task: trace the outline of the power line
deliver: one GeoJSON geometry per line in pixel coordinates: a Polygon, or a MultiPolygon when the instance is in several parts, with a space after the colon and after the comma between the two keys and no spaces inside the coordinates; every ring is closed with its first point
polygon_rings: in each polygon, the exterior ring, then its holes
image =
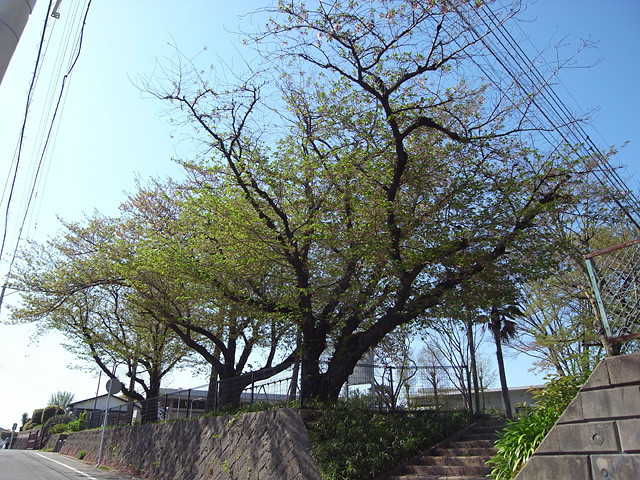
{"type": "MultiPolygon", "coordinates": [[[[39,160],[29,196],[27,204],[19,231],[14,251],[7,276],[9,276],[14,262],[16,258],[23,230],[38,182],[38,178],[51,136],[55,122],[64,93],[66,84],[80,56],[86,21],[92,1],[93,0],[89,0],[86,9],[77,45],[77,51],[69,69],[63,78],[57,102],[52,116],[42,152],[39,160]]],[[[0,296],[0,307],[3,299],[0,296]]]]}
{"type": "MultiPolygon", "coordinates": [[[[0,293],[0,309],[8,285],[8,281],[17,255],[22,236],[23,231],[37,187],[41,170],[54,129],[56,119],[64,98],[65,88],[70,77],[77,63],[80,56],[88,14],[91,6],[92,0],[88,0],[82,21],[82,24],[74,46],[76,48],[75,53],[70,60],[70,64],[66,73],[63,78],[54,111],[49,122],[49,126],[47,131],[34,174],[26,205],[16,240],[15,246],[7,274],[5,282],[0,293]]],[[[16,163],[13,181],[6,212],[5,221],[5,227],[0,255],[0,260],[4,252],[8,228],[9,208],[18,172],[19,160],[16,163]]],[[[19,145],[18,156],[20,156],[24,139],[28,108],[30,104],[30,100],[28,100],[26,113],[21,132],[19,145]]],[[[37,64],[41,57],[40,55],[44,38],[44,30],[40,45],[37,64]]],[[[49,18],[48,13],[45,22],[45,31],[49,18]]],[[[30,99],[32,95],[32,87],[30,89],[28,98],[30,99]]],[[[48,12],[51,11],[52,0],[50,1],[48,12]]],[[[67,38],[66,47],[70,43],[67,38]]],[[[36,72],[34,72],[34,80],[36,77],[36,72]]]]}
{"type": "MultiPolygon", "coordinates": [[[[29,111],[32,99],[38,73],[42,58],[42,52],[49,20],[49,15],[47,15],[45,20],[37,55],[34,69],[28,93],[23,122],[21,129],[20,138],[17,150],[17,158],[15,164],[14,171],[9,192],[5,214],[5,221],[2,242],[0,246],[0,261],[4,253],[9,223],[9,215],[11,203],[14,192],[19,169],[29,111]]],[[[4,295],[6,284],[0,294],[0,307],[4,295]]],[[[50,10],[54,0],[50,0],[48,10],[50,10]]]]}
{"type": "MultiPolygon", "coordinates": [[[[549,83],[542,75],[534,63],[511,34],[489,5],[484,4],[482,13],[477,13],[477,18],[471,20],[460,14],[470,32],[492,56],[501,68],[512,80],[515,86],[531,97],[531,104],[543,117],[550,130],[542,129],[539,133],[551,146],[556,148],[564,141],[567,145],[578,143],[588,158],[595,158],[596,162],[587,166],[599,183],[615,192],[614,201],[636,228],[640,232],[640,225],[637,218],[640,212],[640,202],[609,163],[607,158],[600,150],[549,83]],[[484,26],[485,32],[479,32],[475,25],[484,26]],[[493,38],[493,44],[488,40],[493,38]]],[[[487,77],[499,90],[503,87],[487,72],[487,68],[474,61],[487,77]]],[[[534,117],[525,120],[530,123],[534,117]]]]}

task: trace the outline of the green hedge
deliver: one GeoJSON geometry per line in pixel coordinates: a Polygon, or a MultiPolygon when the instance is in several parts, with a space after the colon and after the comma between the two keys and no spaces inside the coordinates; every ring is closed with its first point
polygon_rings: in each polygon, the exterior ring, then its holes
{"type": "Polygon", "coordinates": [[[44,425],[46,427],[52,427],[58,424],[66,424],[72,421],[73,421],[73,417],[71,415],[67,414],[59,414],[61,415],[56,415],[47,420],[44,425]]]}
{"type": "Polygon", "coordinates": [[[352,400],[347,403],[339,403],[320,407],[316,420],[307,422],[312,446],[312,454],[320,466],[324,480],[359,480],[368,479],[395,466],[401,460],[445,438],[470,422],[470,415],[466,412],[461,412],[442,414],[430,412],[376,413],[367,409],[367,401],[352,400]]]}
{"type": "Polygon", "coordinates": [[[40,408],[39,409],[35,409],[32,414],[31,423],[33,426],[42,424],[42,417],[44,410],[45,409],[40,408]]]}
{"type": "Polygon", "coordinates": [[[42,414],[42,418],[40,423],[45,424],[53,417],[57,415],[61,415],[65,413],[64,409],[56,405],[50,405],[45,407],[42,414]]]}

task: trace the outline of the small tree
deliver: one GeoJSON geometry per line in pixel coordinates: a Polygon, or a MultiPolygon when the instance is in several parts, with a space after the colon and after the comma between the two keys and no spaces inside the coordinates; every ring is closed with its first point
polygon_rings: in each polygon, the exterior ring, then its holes
{"type": "Polygon", "coordinates": [[[66,410],[73,401],[75,397],[73,393],[66,391],[58,391],[53,393],[50,398],[48,404],[57,406],[65,410],[66,410]]]}

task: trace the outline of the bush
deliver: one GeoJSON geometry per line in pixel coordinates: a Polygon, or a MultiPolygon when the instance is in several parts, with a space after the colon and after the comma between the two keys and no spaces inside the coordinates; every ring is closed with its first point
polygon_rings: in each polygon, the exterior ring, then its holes
{"type": "Polygon", "coordinates": [[[66,412],[62,408],[56,405],[50,405],[45,407],[43,411],[41,421],[40,423],[45,424],[48,420],[57,415],[62,415],[66,412]]]}
{"type": "Polygon", "coordinates": [[[393,466],[400,460],[408,457],[420,449],[433,444],[461,428],[470,421],[469,414],[465,412],[442,414],[421,412],[407,413],[377,413],[369,411],[366,402],[350,400],[347,404],[338,403],[321,407],[316,421],[309,422],[308,426],[312,447],[312,454],[320,466],[324,478],[328,480],[347,480],[368,479],[393,466]]]}
{"type": "Polygon", "coordinates": [[[72,415],[67,414],[64,414],[60,415],[56,415],[52,417],[44,423],[43,427],[52,427],[58,424],[66,424],[72,421],[73,419],[72,415]]]}
{"type": "Polygon", "coordinates": [[[42,424],[42,417],[44,409],[37,409],[33,411],[32,415],[31,422],[33,426],[42,424]]]}
{"type": "Polygon", "coordinates": [[[63,433],[69,430],[69,427],[67,423],[59,423],[54,425],[49,429],[49,433],[52,434],[58,434],[63,433]]]}
{"type": "Polygon", "coordinates": [[[20,431],[24,431],[29,430],[35,427],[36,425],[30,420],[29,420],[21,427],[20,431]]]}
{"type": "Polygon", "coordinates": [[[85,429],[86,427],[86,411],[82,412],[76,420],[70,421],[68,425],[71,431],[80,431],[85,429]]]}
{"type": "Polygon", "coordinates": [[[489,476],[496,480],[510,480],[518,473],[540,444],[562,413],[577,394],[582,384],[586,381],[586,376],[566,376],[551,378],[543,389],[536,391],[533,396],[536,400],[536,407],[528,409],[517,420],[508,422],[496,443],[497,454],[488,462],[495,466],[489,476]]]}
{"type": "Polygon", "coordinates": [[[80,450],[82,451],[78,452],[77,457],[80,461],[81,460],[86,456],[87,452],[86,450],[80,450]]]}

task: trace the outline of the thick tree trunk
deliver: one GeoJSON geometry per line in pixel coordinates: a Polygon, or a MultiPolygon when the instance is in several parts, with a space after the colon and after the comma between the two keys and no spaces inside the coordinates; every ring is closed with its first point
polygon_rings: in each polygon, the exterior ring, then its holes
{"type": "Polygon", "coordinates": [[[323,399],[321,385],[322,381],[320,371],[319,360],[307,355],[303,355],[301,362],[301,399],[303,404],[309,400],[318,399],[323,399]]]}
{"type": "MultiPolygon", "coordinates": [[[[234,409],[240,407],[243,402],[242,392],[253,383],[268,379],[277,374],[282,372],[291,366],[295,360],[297,354],[293,353],[277,365],[238,375],[233,372],[226,372],[227,376],[222,375],[218,384],[218,409],[229,408],[234,409]]],[[[256,397],[247,396],[245,403],[253,403],[257,401],[256,397]]]]}
{"type": "Polygon", "coordinates": [[[152,372],[149,372],[149,388],[146,394],[147,398],[142,404],[141,419],[142,423],[151,423],[159,421],[159,406],[160,384],[161,378],[152,372]]]}

